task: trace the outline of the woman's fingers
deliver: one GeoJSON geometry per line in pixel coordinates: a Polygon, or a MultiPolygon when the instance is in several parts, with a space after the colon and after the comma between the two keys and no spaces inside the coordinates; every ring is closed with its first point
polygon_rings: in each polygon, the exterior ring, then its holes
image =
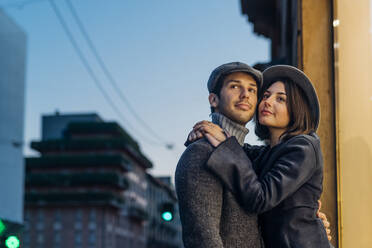
{"type": "Polygon", "coordinates": [[[193,128],[194,130],[196,129],[200,129],[202,127],[207,127],[222,131],[222,128],[219,126],[211,122],[206,121],[202,121],[197,123],[196,123],[193,128]]]}
{"type": "Polygon", "coordinates": [[[217,147],[221,142],[218,140],[213,136],[208,133],[206,133],[205,136],[209,142],[210,142],[212,146],[217,147]]]}
{"type": "Polygon", "coordinates": [[[193,130],[196,131],[200,131],[214,133],[218,133],[218,132],[222,133],[223,131],[223,129],[217,125],[213,124],[214,123],[208,124],[202,123],[204,124],[199,124],[194,126],[193,130]]]}
{"type": "Polygon", "coordinates": [[[203,133],[199,131],[193,131],[193,130],[189,133],[188,138],[188,140],[192,142],[193,141],[194,141],[203,137],[203,133]]]}
{"type": "Polygon", "coordinates": [[[210,123],[209,121],[203,120],[204,121],[197,122],[194,126],[194,127],[200,125],[210,123]]]}
{"type": "Polygon", "coordinates": [[[209,134],[213,136],[218,140],[222,142],[223,141],[226,139],[226,135],[225,134],[221,128],[216,128],[212,126],[208,126],[204,125],[199,128],[199,129],[193,131],[198,131],[203,132],[204,135],[208,133],[209,134]]]}

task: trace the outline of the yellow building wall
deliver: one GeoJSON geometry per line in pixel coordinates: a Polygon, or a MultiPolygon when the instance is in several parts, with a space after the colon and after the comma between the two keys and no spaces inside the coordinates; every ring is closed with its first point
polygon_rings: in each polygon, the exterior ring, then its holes
{"type": "Polygon", "coordinates": [[[331,224],[331,234],[333,238],[332,243],[337,247],[338,233],[337,193],[336,145],[335,138],[335,97],[333,75],[333,66],[332,21],[331,17],[332,13],[332,0],[302,0],[299,9],[301,20],[300,25],[301,33],[298,40],[298,65],[310,78],[316,89],[320,103],[321,113],[321,118],[319,128],[317,132],[320,138],[324,164],[324,169],[323,192],[321,199],[322,203],[322,212],[326,213],[327,217],[331,224]]]}
{"type": "Polygon", "coordinates": [[[372,18],[371,14],[372,10],[372,0],[334,0],[334,22],[335,72],[336,120],[336,154],[338,174],[338,193],[340,248],[372,248],[372,242],[372,18]]]}

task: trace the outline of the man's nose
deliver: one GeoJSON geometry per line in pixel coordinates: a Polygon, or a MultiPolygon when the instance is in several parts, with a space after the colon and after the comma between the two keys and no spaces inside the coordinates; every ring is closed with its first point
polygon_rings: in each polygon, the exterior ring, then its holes
{"type": "Polygon", "coordinates": [[[244,87],[241,91],[241,93],[240,97],[243,98],[249,98],[249,90],[248,89],[244,89],[244,87]]]}

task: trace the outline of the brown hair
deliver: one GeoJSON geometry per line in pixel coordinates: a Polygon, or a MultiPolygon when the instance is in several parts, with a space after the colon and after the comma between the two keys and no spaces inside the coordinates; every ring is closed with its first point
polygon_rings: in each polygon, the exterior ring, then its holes
{"type": "MultiPolygon", "coordinates": [[[[310,105],[306,96],[302,89],[294,82],[287,78],[280,78],[267,85],[267,87],[261,91],[258,103],[262,102],[263,93],[274,83],[279,81],[284,83],[287,99],[286,104],[287,106],[290,120],[286,131],[279,137],[283,140],[286,140],[294,136],[301,134],[308,134],[316,131],[316,120],[312,117],[310,109],[310,105]]],[[[256,135],[262,140],[270,140],[270,134],[269,130],[266,126],[259,124],[258,113],[258,108],[259,104],[257,104],[255,119],[256,126],[255,131],[256,135]]]]}
{"type": "MultiPolygon", "coordinates": [[[[218,80],[215,88],[213,92],[210,92],[216,94],[220,99],[220,95],[221,91],[226,75],[222,75],[224,76],[221,76],[218,80]]],[[[210,108],[211,110],[211,114],[215,112],[215,108],[211,106],[210,108]]]]}

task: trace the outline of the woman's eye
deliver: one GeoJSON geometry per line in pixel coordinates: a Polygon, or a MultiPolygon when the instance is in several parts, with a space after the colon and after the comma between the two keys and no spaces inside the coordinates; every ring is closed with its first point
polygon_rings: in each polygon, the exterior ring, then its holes
{"type": "Polygon", "coordinates": [[[281,102],[285,102],[286,100],[286,99],[282,97],[278,97],[278,101],[281,102]]]}
{"type": "Polygon", "coordinates": [[[264,94],[263,97],[263,99],[266,99],[270,96],[268,94],[264,94]]]}

